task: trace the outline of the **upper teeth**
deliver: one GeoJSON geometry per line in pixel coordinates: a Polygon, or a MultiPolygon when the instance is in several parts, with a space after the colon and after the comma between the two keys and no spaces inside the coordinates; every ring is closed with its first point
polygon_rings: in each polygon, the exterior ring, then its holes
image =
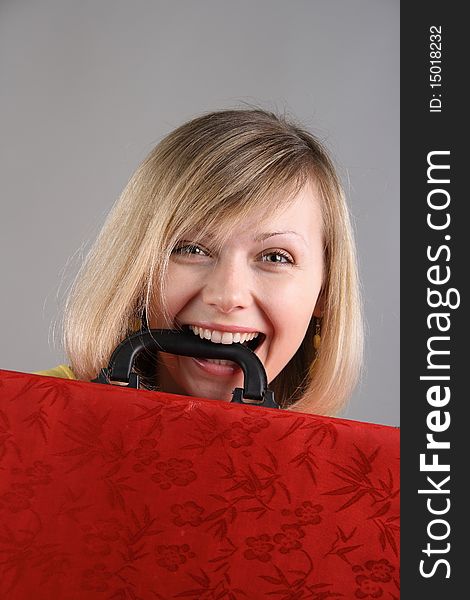
{"type": "Polygon", "coordinates": [[[229,344],[236,343],[243,343],[252,340],[258,336],[258,332],[240,333],[235,333],[224,331],[207,329],[189,324],[189,328],[195,335],[199,335],[200,338],[209,340],[215,343],[229,344]]]}

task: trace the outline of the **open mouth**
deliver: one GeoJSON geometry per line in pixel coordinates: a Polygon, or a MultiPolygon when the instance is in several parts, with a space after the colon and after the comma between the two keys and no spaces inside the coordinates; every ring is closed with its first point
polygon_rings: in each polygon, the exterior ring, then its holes
{"type": "Polygon", "coordinates": [[[193,325],[185,325],[182,329],[188,332],[191,332],[195,335],[212,342],[226,345],[235,344],[241,344],[253,351],[255,351],[263,342],[266,336],[262,332],[235,333],[218,330],[212,330],[193,325]]]}

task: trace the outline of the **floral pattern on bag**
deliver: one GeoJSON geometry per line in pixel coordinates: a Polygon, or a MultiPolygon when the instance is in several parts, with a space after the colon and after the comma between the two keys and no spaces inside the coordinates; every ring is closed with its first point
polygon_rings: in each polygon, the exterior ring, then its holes
{"type": "Polygon", "coordinates": [[[399,475],[398,430],[390,427],[291,412],[1,371],[0,388],[0,596],[14,600],[64,598],[71,600],[168,600],[175,597],[196,600],[253,600],[276,597],[281,600],[345,598],[398,600],[399,596],[399,475]]]}

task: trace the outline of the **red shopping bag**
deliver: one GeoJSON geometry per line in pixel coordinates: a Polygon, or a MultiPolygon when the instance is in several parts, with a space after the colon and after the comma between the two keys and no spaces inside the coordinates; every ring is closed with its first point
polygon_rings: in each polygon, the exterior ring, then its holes
{"type": "Polygon", "coordinates": [[[399,598],[399,461],[398,428],[252,406],[17,373],[0,370],[0,597],[12,600],[41,599],[119,599],[146,600],[180,598],[200,600],[278,598],[399,598]]]}

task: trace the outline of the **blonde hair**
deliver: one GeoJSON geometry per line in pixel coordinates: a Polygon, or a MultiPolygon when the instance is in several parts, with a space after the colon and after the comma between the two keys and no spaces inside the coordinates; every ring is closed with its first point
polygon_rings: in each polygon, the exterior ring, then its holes
{"type": "Polygon", "coordinates": [[[133,328],[136,317],[150,311],[151,297],[161,297],[164,315],[170,325],[164,306],[166,273],[172,250],[177,242],[190,230],[199,232],[202,238],[209,230],[221,245],[233,225],[261,210],[268,214],[289,202],[308,180],[315,182],[320,194],[325,248],[325,274],[322,291],[324,304],[321,322],[321,346],[316,352],[313,345],[315,324],[313,319],[299,350],[270,385],[281,405],[290,409],[321,414],[337,414],[356,383],[362,359],[362,320],[354,242],[347,206],[334,166],[320,142],[300,126],[261,109],[214,111],[195,119],[178,128],[163,139],[136,170],[107,219],[96,242],[81,268],[67,301],[64,319],[64,344],[72,368],[78,379],[91,380],[107,363],[113,350],[133,328]]]}

